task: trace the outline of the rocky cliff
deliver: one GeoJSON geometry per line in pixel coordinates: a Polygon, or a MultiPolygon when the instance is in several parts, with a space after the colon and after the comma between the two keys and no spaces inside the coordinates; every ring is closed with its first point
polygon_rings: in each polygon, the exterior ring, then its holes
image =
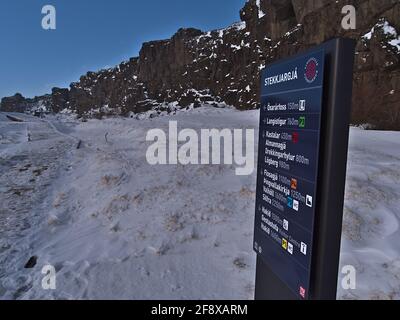
{"type": "Polygon", "coordinates": [[[226,103],[240,109],[258,108],[259,102],[260,70],[273,61],[299,52],[334,37],[350,37],[357,40],[356,64],[354,73],[353,124],[369,123],[380,129],[400,129],[400,0],[248,0],[240,12],[241,22],[224,29],[206,32],[194,29],[180,29],[171,39],[144,43],[139,56],[110,69],[87,73],[77,82],[71,84],[69,89],[54,89],[51,95],[28,100],[19,95],[2,99],[1,110],[27,111],[38,105],[38,101],[50,111],[72,110],[81,115],[134,114],[152,110],[156,113],[167,112],[176,108],[194,107],[203,102],[214,104],[226,103]],[[343,5],[353,4],[357,10],[357,30],[345,31],[341,25],[343,5]]]}

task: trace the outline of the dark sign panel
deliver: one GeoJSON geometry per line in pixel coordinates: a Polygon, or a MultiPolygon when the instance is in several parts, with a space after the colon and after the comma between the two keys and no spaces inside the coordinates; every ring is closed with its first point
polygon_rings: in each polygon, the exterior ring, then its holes
{"type": "Polygon", "coordinates": [[[264,70],[262,79],[260,131],[259,146],[254,248],[264,262],[298,298],[305,299],[309,297],[313,243],[314,221],[316,213],[318,167],[324,75],[325,51],[318,50],[282,63],[272,65],[264,70]]]}

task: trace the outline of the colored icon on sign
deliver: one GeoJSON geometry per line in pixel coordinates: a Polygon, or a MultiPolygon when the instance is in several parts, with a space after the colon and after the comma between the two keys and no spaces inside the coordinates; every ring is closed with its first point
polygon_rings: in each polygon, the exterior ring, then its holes
{"type": "Polygon", "coordinates": [[[292,135],[292,141],[295,145],[296,144],[299,142],[299,134],[296,132],[295,131],[292,135]]]}
{"type": "Polygon", "coordinates": [[[313,197],[309,195],[307,195],[306,198],[306,205],[311,208],[312,208],[313,204],[313,197]]]}
{"type": "Polygon", "coordinates": [[[284,219],[283,222],[283,229],[286,231],[290,230],[289,229],[289,224],[288,220],[284,219]]]}
{"type": "Polygon", "coordinates": [[[293,250],[294,248],[292,243],[288,243],[288,247],[287,250],[292,256],[293,254],[293,250]]]}
{"type": "Polygon", "coordinates": [[[300,250],[303,255],[307,255],[307,245],[305,243],[301,242],[301,246],[300,250]]]}
{"type": "Polygon", "coordinates": [[[303,117],[299,117],[299,127],[301,128],[305,128],[306,124],[306,117],[302,116],[303,117]]]}
{"type": "Polygon", "coordinates": [[[299,103],[299,111],[304,112],[306,109],[306,100],[300,100],[299,103]]]}
{"type": "Polygon", "coordinates": [[[299,201],[295,200],[293,200],[293,208],[295,211],[299,211],[299,201]]]}
{"type": "Polygon", "coordinates": [[[282,241],[282,248],[285,250],[287,250],[288,246],[288,241],[287,240],[283,238],[282,241]]]}
{"type": "Polygon", "coordinates": [[[290,208],[294,207],[293,206],[293,198],[289,197],[287,199],[287,206],[290,208]]]}
{"type": "Polygon", "coordinates": [[[296,190],[297,190],[297,183],[298,185],[297,179],[292,178],[291,181],[291,189],[296,190]]]}
{"type": "Polygon", "coordinates": [[[306,289],[305,289],[301,286],[300,285],[299,293],[302,298],[305,298],[306,296],[306,289]]]}

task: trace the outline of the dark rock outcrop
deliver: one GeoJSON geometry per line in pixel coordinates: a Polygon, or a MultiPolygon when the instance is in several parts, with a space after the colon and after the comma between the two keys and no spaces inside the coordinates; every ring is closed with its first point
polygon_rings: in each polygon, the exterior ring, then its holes
{"type": "Polygon", "coordinates": [[[25,98],[19,93],[16,93],[14,96],[10,97],[6,97],[1,100],[1,111],[10,112],[25,112],[27,107],[27,102],[25,98]]]}
{"type": "MultiPolygon", "coordinates": [[[[204,33],[195,29],[181,29],[170,39],[145,43],[138,57],[122,63],[115,68],[88,73],[67,89],[53,89],[50,101],[47,97],[38,99],[50,104],[49,109],[56,112],[66,108],[76,111],[80,115],[95,115],[100,116],[112,114],[124,115],[144,112],[149,110],[168,111],[171,105],[180,107],[197,106],[204,102],[218,104],[223,102],[242,110],[255,108],[259,106],[260,70],[273,61],[296,53],[335,37],[350,37],[357,40],[356,65],[354,75],[353,124],[369,123],[380,129],[400,129],[400,0],[394,0],[319,0],[248,0],[240,12],[241,22],[224,29],[204,33]],[[357,10],[357,30],[345,31],[341,25],[343,6],[353,4],[357,10]]],[[[21,95],[3,99],[1,110],[30,110],[35,102],[21,99],[21,95]]]]}
{"type": "Polygon", "coordinates": [[[37,263],[38,257],[36,256],[32,256],[27,262],[24,267],[26,269],[31,269],[35,267],[37,263]]]}
{"type": "Polygon", "coordinates": [[[54,112],[58,112],[68,107],[69,103],[69,91],[68,89],[56,88],[56,87],[52,89],[51,100],[52,111],[54,112]]]}
{"type": "Polygon", "coordinates": [[[34,114],[43,113],[48,113],[53,112],[52,95],[47,95],[36,97],[32,99],[28,99],[24,97],[19,93],[18,93],[11,97],[4,97],[1,101],[0,107],[0,111],[9,112],[30,113],[34,114]]]}

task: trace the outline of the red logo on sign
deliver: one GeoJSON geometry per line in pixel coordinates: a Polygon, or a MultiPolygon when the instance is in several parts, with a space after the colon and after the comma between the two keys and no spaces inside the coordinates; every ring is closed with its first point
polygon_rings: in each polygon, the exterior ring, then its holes
{"type": "Polygon", "coordinates": [[[318,65],[318,61],[314,58],[312,58],[308,60],[305,67],[305,80],[309,83],[311,83],[315,81],[318,75],[318,69],[317,71],[318,65]]]}
{"type": "Polygon", "coordinates": [[[306,296],[306,289],[304,289],[301,285],[300,288],[299,293],[302,298],[305,298],[306,296]]]}

